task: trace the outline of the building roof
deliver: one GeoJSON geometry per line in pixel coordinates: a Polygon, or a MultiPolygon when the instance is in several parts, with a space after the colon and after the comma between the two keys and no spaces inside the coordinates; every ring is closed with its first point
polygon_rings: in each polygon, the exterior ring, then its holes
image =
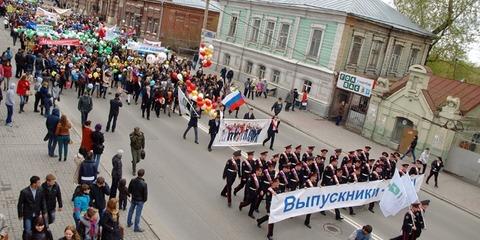
{"type": "Polygon", "coordinates": [[[433,36],[433,34],[414,23],[410,19],[393,8],[381,0],[256,0],[260,2],[270,3],[309,8],[317,9],[333,10],[343,12],[349,15],[375,22],[388,25],[400,30],[407,31],[426,36],[433,36]]]}
{"type": "MultiPolygon", "coordinates": [[[[206,4],[205,1],[206,0],[171,0],[172,3],[179,5],[191,7],[201,9],[205,9],[206,4]]],[[[211,0],[210,2],[209,11],[215,12],[219,12],[219,9],[221,9],[219,4],[217,1],[211,0]]]]}
{"type": "MultiPolygon", "coordinates": [[[[480,106],[480,86],[459,81],[440,77],[432,74],[429,69],[428,74],[430,78],[427,89],[422,91],[432,111],[435,112],[443,106],[448,96],[456,97],[460,99],[460,112],[464,115],[478,106],[480,106]]],[[[408,75],[391,85],[390,90],[390,95],[405,87],[410,75],[408,75]]]]}

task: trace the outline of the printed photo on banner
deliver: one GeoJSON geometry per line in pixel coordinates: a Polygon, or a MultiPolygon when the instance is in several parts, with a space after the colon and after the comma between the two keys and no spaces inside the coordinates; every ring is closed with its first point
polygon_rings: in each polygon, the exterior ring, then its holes
{"type": "Polygon", "coordinates": [[[244,146],[261,144],[266,137],[268,128],[270,121],[269,119],[248,120],[240,119],[223,119],[220,124],[220,128],[218,133],[214,141],[213,146],[244,146]]]}

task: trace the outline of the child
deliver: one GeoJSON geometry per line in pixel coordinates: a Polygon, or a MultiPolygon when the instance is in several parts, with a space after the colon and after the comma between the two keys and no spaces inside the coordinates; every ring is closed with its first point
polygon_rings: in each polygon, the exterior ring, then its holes
{"type": "Polygon", "coordinates": [[[127,202],[127,198],[131,195],[128,193],[128,189],[126,185],[126,179],[122,178],[119,183],[119,188],[118,186],[119,192],[119,208],[123,210],[126,210],[127,202]]]}
{"type": "Polygon", "coordinates": [[[97,240],[99,236],[99,219],[98,210],[92,207],[90,207],[87,211],[85,215],[80,217],[80,222],[78,231],[83,240],[97,240]]]}

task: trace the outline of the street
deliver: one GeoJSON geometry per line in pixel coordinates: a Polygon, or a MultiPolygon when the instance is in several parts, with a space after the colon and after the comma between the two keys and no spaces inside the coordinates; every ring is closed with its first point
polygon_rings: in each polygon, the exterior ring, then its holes
{"type": "MultiPolygon", "coordinates": [[[[266,224],[259,230],[254,221],[247,217],[247,212],[238,212],[238,205],[241,200],[243,193],[234,198],[232,208],[226,207],[226,201],[219,193],[224,184],[221,175],[226,160],[230,157],[233,150],[229,148],[214,149],[211,153],[205,150],[209,137],[205,131],[207,116],[202,116],[198,145],[193,142],[193,131],[187,135],[187,140],[183,140],[181,135],[186,127],[187,120],[175,114],[170,118],[161,114],[159,119],[152,115],[151,120],[142,119],[139,105],[124,105],[120,113],[116,133],[106,133],[106,151],[102,158],[102,163],[107,170],[111,169],[110,159],[118,148],[125,149],[124,170],[128,177],[131,171],[128,134],[132,131],[134,126],[139,126],[146,134],[146,158],[139,166],[146,169],[146,180],[149,185],[150,196],[145,208],[144,216],[161,239],[262,239],[266,231],[266,224]]],[[[320,236],[332,239],[345,239],[358,225],[371,224],[374,228],[374,233],[381,239],[388,239],[399,234],[404,211],[392,218],[385,219],[376,205],[376,214],[369,213],[366,207],[356,207],[356,217],[348,216],[347,211],[341,211],[346,220],[340,222],[336,221],[331,213],[325,217],[319,214],[312,216],[312,229],[308,229],[304,226],[302,217],[285,220],[275,226],[275,236],[279,239],[289,239],[300,236],[304,239],[316,239],[320,236]]],[[[476,226],[480,225],[480,220],[444,202],[420,192],[420,198],[432,200],[426,215],[427,230],[422,233],[422,239],[475,239],[480,230],[476,226]]],[[[319,149],[327,147],[285,124],[280,126],[274,147],[276,153],[283,151],[283,146],[290,144],[314,145],[319,149]]],[[[71,118],[77,131],[79,130],[80,113],[76,110],[77,100],[73,90],[65,90],[60,103],[61,110],[71,118]]],[[[92,122],[106,124],[108,109],[107,100],[94,98],[94,109],[89,117],[92,122]]],[[[267,148],[260,146],[251,148],[239,148],[243,150],[254,150],[258,152],[267,148]]],[[[256,118],[268,118],[265,114],[255,111],[256,118]]],[[[264,214],[264,203],[260,212],[256,216],[264,214]]],[[[242,110],[238,116],[243,116],[242,110]]],[[[238,178],[234,185],[238,184],[238,178]]]]}

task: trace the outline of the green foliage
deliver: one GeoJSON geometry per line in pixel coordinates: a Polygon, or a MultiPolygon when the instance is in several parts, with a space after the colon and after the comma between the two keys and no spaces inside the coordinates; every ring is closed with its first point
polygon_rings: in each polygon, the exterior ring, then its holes
{"type": "Polygon", "coordinates": [[[469,51],[470,43],[479,39],[480,33],[480,0],[394,0],[395,5],[399,11],[410,18],[413,22],[430,31],[437,36],[433,41],[431,50],[429,56],[429,61],[448,60],[453,61],[456,59],[466,59],[466,53],[469,51]]]}
{"type": "Polygon", "coordinates": [[[480,68],[470,63],[465,62],[460,60],[456,62],[452,62],[441,60],[431,61],[427,62],[427,66],[431,68],[434,74],[443,77],[451,79],[462,80],[468,83],[480,85],[480,68]]]}

